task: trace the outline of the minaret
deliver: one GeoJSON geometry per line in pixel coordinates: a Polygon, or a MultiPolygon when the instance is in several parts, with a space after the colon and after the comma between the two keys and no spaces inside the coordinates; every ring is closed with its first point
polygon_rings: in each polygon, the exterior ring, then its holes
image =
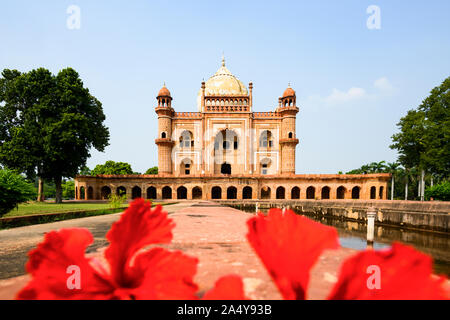
{"type": "Polygon", "coordinates": [[[158,103],[155,111],[158,116],[158,138],[154,141],[158,146],[158,172],[162,174],[172,174],[172,149],[174,142],[171,137],[172,133],[172,119],[174,115],[174,111],[171,105],[172,99],[170,92],[166,87],[164,82],[164,85],[159,92],[156,98],[158,103]]]}
{"type": "Polygon", "coordinates": [[[279,106],[276,111],[282,115],[280,144],[281,150],[281,174],[295,174],[295,153],[296,145],[300,142],[296,137],[296,115],[299,110],[296,104],[296,94],[289,84],[287,89],[284,91],[283,95],[279,100],[279,106]]]}

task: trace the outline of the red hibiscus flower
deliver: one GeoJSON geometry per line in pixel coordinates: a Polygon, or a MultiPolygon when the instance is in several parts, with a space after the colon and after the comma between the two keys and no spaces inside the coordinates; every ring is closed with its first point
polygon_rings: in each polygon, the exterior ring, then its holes
{"type": "Polygon", "coordinates": [[[343,300],[356,299],[365,300],[369,299],[398,300],[436,300],[449,298],[449,291],[444,288],[446,278],[432,275],[432,258],[426,255],[409,246],[398,243],[394,243],[390,249],[377,251],[369,250],[359,253],[348,259],[343,263],[338,281],[335,285],[328,299],[336,299],[343,300]]]}
{"type": "Polygon", "coordinates": [[[295,214],[292,210],[287,210],[283,212],[279,209],[271,209],[266,217],[260,213],[257,217],[251,218],[248,222],[249,232],[247,236],[250,243],[260,258],[276,284],[285,299],[306,299],[306,291],[309,280],[309,271],[312,267],[318,258],[325,249],[334,249],[339,247],[337,229],[320,224],[302,216],[295,214]]]}
{"type": "MultiPolygon", "coordinates": [[[[84,229],[64,229],[47,233],[43,242],[29,253],[29,260],[26,266],[27,271],[33,278],[17,295],[17,299],[197,299],[196,292],[198,288],[193,281],[198,261],[196,258],[190,257],[179,251],[171,251],[157,247],[144,251],[144,247],[155,244],[168,243],[172,240],[173,221],[167,217],[161,206],[151,209],[151,204],[142,199],[137,199],[131,203],[129,207],[106,235],[110,243],[105,252],[105,258],[109,265],[105,268],[98,260],[85,257],[85,250],[94,240],[89,231],[84,229]],[[71,272],[78,272],[79,280],[72,283],[71,272]]],[[[241,279],[234,276],[227,276],[219,280],[214,288],[204,295],[212,299],[225,296],[231,299],[241,299],[245,298],[241,279]]]]}
{"type": "MultiPolygon", "coordinates": [[[[247,236],[251,244],[274,280],[280,291],[285,299],[305,299],[311,268],[325,249],[338,248],[338,238],[336,230],[296,214],[290,210],[283,212],[279,209],[271,209],[266,217],[262,213],[248,221],[249,232],[247,236]]],[[[329,299],[449,299],[449,288],[445,286],[446,278],[432,275],[432,259],[411,247],[398,243],[394,243],[391,249],[379,251],[368,250],[357,254],[344,262],[337,282],[329,296],[329,299]]]]}

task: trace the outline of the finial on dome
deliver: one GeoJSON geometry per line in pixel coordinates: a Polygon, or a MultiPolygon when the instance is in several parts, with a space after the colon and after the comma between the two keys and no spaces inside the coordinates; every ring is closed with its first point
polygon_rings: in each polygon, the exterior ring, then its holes
{"type": "Polygon", "coordinates": [[[225,61],[224,52],[222,55],[222,66],[225,67],[225,61]]]}
{"type": "Polygon", "coordinates": [[[164,80],[163,85],[163,87],[166,87],[166,84],[164,80]]]}

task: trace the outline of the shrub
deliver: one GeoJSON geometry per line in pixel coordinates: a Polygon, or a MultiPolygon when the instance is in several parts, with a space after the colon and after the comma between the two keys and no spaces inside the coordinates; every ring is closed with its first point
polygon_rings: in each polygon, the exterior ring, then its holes
{"type": "Polygon", "coordinates": [[[19,203],[25,202],[31,200],[36,197],[36,193],[32,184],[27,182],[21,175],[17,174],[12,171],[8,169],[2,169],[0,172],[0,217],[17,207],[19,203]]]}
{"type": "Polygon", "coordinates": [[[450,200],[450,181],[445,181],[441,183],[433,186],[434,187],[428,187],[425,192],[425,196],[428,201],[431,197],[435,200],[448,201],[450,200]]]}
{"type": "Polygon", "coordinates": [[[111,208],[115,209],[119,208],[124,204],[127,199],[127,198],[126,194],[117,195],[115,194],[111,194],[109,197],[109,203],[111,208]]]}

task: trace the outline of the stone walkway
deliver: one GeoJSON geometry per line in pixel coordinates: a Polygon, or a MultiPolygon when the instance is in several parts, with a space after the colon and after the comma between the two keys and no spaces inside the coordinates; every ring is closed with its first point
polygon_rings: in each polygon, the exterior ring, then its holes
{"type": "MultiPolygon", "coordinates": [[[[211,202],[197,202],[187,201],[165,207],[176,223],[173,242],[165,247],[174,250],[180,250],[199,259],[198,271],[195,280],[199,286],[200,292],[204,292],[212,287],[215,281],[221,276],[232,273],[240,275],[244,280],[246,295],[253,299],[281,299],[280,295],[264,267],[246,240],[247,227],[246,222],[252,215],[232,208],[220,206],[211,202]]],[[[118,219],[120,214],[110,215],[77,219],[47,224],[24,227],[6,230],[0,230],[0,280],[0,295],[0,299],[12,299],[17,291],[27,282],[28,276],[24,275],[24,265],[28,259],[26,253],[41,241],[44,233],[55,229],[71,227],[81,227],[88,228],[93,234],[96,241],[87,251],[97,255],[106,244],[105,235],[112,223],[118,219]]],[[[337,272],[341,262],[356,251],[344,248],[334,251],[328,251],[322,256],[312,272],[309,294],[309,299],[324,299],[336,280],[337,272]]]]}

